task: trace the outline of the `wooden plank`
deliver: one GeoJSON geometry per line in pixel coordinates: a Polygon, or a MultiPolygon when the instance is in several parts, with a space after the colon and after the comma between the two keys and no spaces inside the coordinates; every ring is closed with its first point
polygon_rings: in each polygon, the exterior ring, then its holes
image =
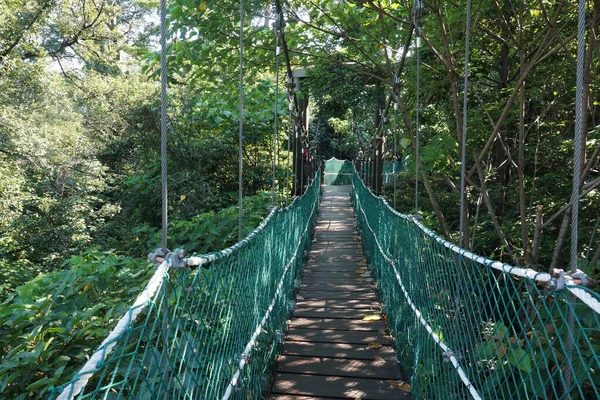
{"type": "Polygon", "coordinates": [[[289,327],[292,328],[317,329],[322,330],[342,330],[369,331],[376,332],[385,330],[385,325],[380,321],[365,321],[361,319],[354,319],[350,320],[344,319],[320,318],[306,318],[302,317],[298,318],[293,317],[290,321],[289,327]]]}
{"type": "Polygon", "coordinates": [[[310,274],[310,278],[334,279],[345,278],[356,278],[361,276],[355,272],[356,269],[352,270],[352,269],[337,271],[320,270],[313,267],[313,269],[307,268],[303,269],[305,274],[310,274]]]}
{"type": "Polygon", "coordinates": [[[290,328],[286,340],[295,341],[303,341],[327,343],[342,343],[363,345],[367,345],[372,342],[378,342],[384,345],[391,344],[390,337],[386,335],[384,331],[373,332],[365,331],[348,331],[321,329],[322,330],[314,329],[290,328]]]}
{"type": "Polygon", "coordinates": [[[358,258],[354,261],[335,261],[319,263],[315,263],[314,260],[310,260],[308,264],[305,266],[305,270],[309,269],[313,270],[315,269],[321,271],[333,271],[331,272],[340,271],[342,272],[347,271],[354,271],[357,269],[365,269],[367,268],[363,260],[358,258]]]}
{"type": "Polygon", "coordinates": [[[410,393],[396,388],[387,380],[325,376],[304,374],[277,373],[275,379],[272,390],[272,394],[296,394],[308,396],[315,396],[319,398],[328,397],[359,399],[386,400],[395,399],[399,400],[410,399],[410,393]]]}
{"type": "Polygon", "coordinates": [[[322,357],[308,357],[289,355],[282,355],[279,360],[278,371],[284,373],[293,373],[340,376],[378,379],[395,380],[403,379],[397,362],[377,359],[366,360],[352,359],[342,359],[322,357]]]}
{"type": "Polygon", "coordinates": [[[355,309],[323,308],[324,307],[302,307],[298,306],[293,310],[292,318],[298,318],[302,317],[309,318],[320,318],[343,319],[361,319],[368,314],[378,313],[375,310],[355,309]]]}
{"type": "Polygon", "coordinates": [[[314,251],[310,253],[310,257],[311,261],[318,263],[323,261],[327,261],[329,260],[339,262],[360,262],[366,260],[362,252],[363,251],[355,250],[348,249],[342,252],[337,252],[322,250],[318,252],[314,251]]]}
{"type": "MultiPolygon", "coordinates": [[[[305,342],[301,341],[286,341],[282,353],[286,355],[292,355],[310,357],[321,357],[345,359],[373,360],[377,357],[390,362],[396,362],[397,360],[395,351],[391,346],[383,345],[379,348],[372,348],[365,344],[333,343],[305,342]]],[[[369,343],[381,343],[375,340],[369,343]]]]}
{"type": "Polygon", "coordinates": [[[275,395],[271,395],[267,398],[270,400],[313,400],[332,399],[336,399],[336,397],[320,397],[304,396],[300,395],[280,394],[273,394],[275,395]]]}
{"type": "Polygon", "coordinates": [[[365,269],[356,263],[352,264],[343,266],[337,266],[332,264],[312,265],[307,265],[304,269],[304,273],[320,273],[324,274],[329,272],[338,273],[345,273],[354,274],[357,269],[365,269]]]}
{"type": "Polygon", "coordinates": [[[320,299],[298,298],[297,296],[296,301],[296,307],[320,307],[331,308],[354,309],[361,309],[380,310],[381,306],[378,302],[359,299],[320,299]]]}
{"type": "Polygon", "coordinates": [[[309,285],[313,284],[318,285],[324,285],[327,287],[336,286],[345,286],[349,285],[354,288],[360,287],[364,288],[366,283],[367,284],[371,283],[370,278],[364,278],[357,275],[354,277],[334,278],[336,277],[315,277],[308,273],[304,277],[302,283],[309,285]]]}
{"type": "MultiPolygon", "coordinates": [[[[372,291],[372,289],[363,282],[361,283],[356,282],[352,282],[342,283],[338,284],[334,282],[318,282],[319,287],[321,290],[344,291],[372,291]]],[[[302,283],[301,288],[306,287],[307,284],[302,283]]],[[[310,282],[314,284],[317,282],[310,282]]]]}
{"type": "Polygon", "coordinates": [[[361,300],[376,300],[376,294],[371,290],[367,290],[350,292],[346,291],[325,291],[317,289],[313,289],[307,287],[301,289],[299,293],[305,299],[333,299],[340,300],[344,299],[361,300]]]}

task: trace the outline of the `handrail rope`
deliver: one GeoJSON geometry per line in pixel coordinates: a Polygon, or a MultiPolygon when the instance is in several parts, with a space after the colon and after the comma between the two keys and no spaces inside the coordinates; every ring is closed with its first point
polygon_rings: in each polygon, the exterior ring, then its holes
{"type": "MultiPolygon", "coordinates": [[[[240,358],[240,361],[236,372],[230,381],[224,394],[221,400],[227,400],[231,395],[232,391],[236,386],[239,378],[245,366],[248,362],[248,356],[257,339],[269,317],[281,292],[285,278],[293,262],[298,257],[298,253],[302,240],[299,240],[295,250],[287,265],[285,267],[283,273],[273,297],[272,301],[266,311],[261,321],[257,326],[251,338],[245,347],[240,358]]],[[[304,237],[311,223],[318,201],[314,201],[310,216],[307,220],[303,231],[300,237],[304,237]]]]}
{"type": "Polygon", "coordinates": [[[467,202],[466,195],[466,149],[467,143],[466,139],[467,135],[468,100],[469,76],[469,50],[471,31],[471,0],[467,0],[466,17],[465,57],[464,64],[464,78],[463,101],[463,120],[461,144],[461,171],[460,202],[459,235],[459,244],[463,246],[464,234],[467,222],[465,217],[467,212],[466,203],[467,202]]]}
{"type": "MultiPolygon", "coordinates": [[[[424,225],[415,217],[401,213],[393,209],[384,198],[382,199],[387,208],[397,216],[406,220],[411,221],[428,236],[432,238],[448,249],[467,258],[484,266],[508,273],[508,274],[521,277],[526,278],[542,283],[548,282],[554,279],[549,273],[537,271],[530,268],[524,268],[493,260],[476,254],[444,239],[432,231],[424,225]]],[[[564,277],[566,281],[565,288],[568,290],[597,313],[600,314],[600,300],[596,297],[594,292],[580,285],[574,283],[572,278],[568,275],[564,277]]],[[[370,190],[369,192],[373,197],[377,197],[370,190]]]]}
{"type": "MultiPolygon", "coordinates": [[[[479,400],[482,398],[477,391],[467,376],[466,373],[460,365],[454,353],[442,340],[434,331],[432,327],[427,322],[412,300],[401,279],[396,267],[396,263],[386,254],[369,222],[362,206],[359,197],[355,196],[359,208],[363,216],[367,227],[371,233],[380,253],[386,262],[393,268],[395,276],[408,303],[421,324],[433,339],[436,344],[443,350],[444,354],[453,365],[462,381],[469,390],[472,397],[479,400]]],[[[384,200],[380,196],[379,199],[384,200]]]]}
{"type": "Polygon", "coordinates": [[[126,313],[118,322],[115,327],[104,340],[80,370],[76,373],[77,380],[68,384],[57,398],[57,400],[71,400],[83,390],[91,377],[100,369],[101,365],[111,352],[124,332],[131,327],[141,312],[144,311],[168,275],[169,266],[167,261],[163,261],[157,269],[146,286],[126,313]]]}

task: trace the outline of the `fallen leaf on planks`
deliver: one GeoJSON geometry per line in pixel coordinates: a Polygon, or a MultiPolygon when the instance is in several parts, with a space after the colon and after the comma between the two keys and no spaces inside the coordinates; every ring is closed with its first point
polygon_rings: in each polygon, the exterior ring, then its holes
{"type": "Polygon", "coordinates": [[[396,380],[398,381],[389,381],[391,386],[397,389],[405,391],[410,391],[410,384],[407,383],[401,380],[396,380]]]}

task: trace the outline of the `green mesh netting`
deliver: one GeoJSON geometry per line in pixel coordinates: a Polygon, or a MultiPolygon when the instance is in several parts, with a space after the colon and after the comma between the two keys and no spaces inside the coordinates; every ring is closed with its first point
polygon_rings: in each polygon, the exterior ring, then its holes
{"type": "MultiPolygon", "coordinates": [[[[596,399],[600,397],[600,295],[581,286],[569,284],[562,290],[551,290],[547,288],[550,275],[493,261],[458,248],[434,234],[413,218],[394,212],[383,199],[374,196],[355,175],[353,181],[353,200],[366,255],[370,264],[404,374],[409,378],[414,399],[596,399]]],[[[563,280],[550,280],[557,284],[563,280]]]]}
{"type": "Polygon", "coordinates": [[[352,177],[354,169],[353,164],[349,161],[332,158],[325,161],[324,174],[324,185],[350,185],[352,182],[352,177]]]}
{"type": "Polygon", "coordinates": [[[395,161],[384,161],[383,166],[383,184],[394,184],[394,174],[398,174],[401,170],[401,162],[399,161],[393,162],[395,161]]]}
{"type": "Polygon", "coordinates": [[[306,193],[286,208],[274,210],[263,224],[246,239],[229,249],[199,257],[206,261],[205,265],[195,270],[185,269],[168,272],[164,262],[147,288],[157,288],[156,294],[136,303],[124,318],[126,328],[122,333],[109,336],[99,349],[100,361],[87,364],[71,381],[54,391],[53,397],[87,399],[219,399],[223,398],[252,399],[264,398],[268,393],[273,368],[285,335],[286,322],[294,305],[295,291],[299,288],[303,262],[308,253],[320,198],[320,182],[316,178],[306,193]],[[103,356],[112,349],[107,358],[103,356]]]}

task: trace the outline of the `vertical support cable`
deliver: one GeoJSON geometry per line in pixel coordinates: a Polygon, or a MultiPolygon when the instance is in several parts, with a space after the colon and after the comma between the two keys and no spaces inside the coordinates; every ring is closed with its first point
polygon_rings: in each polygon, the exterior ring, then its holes
{"type": "Polygon", "coordinates": [[[583,102],[583,73],[585,58],[585,29],[586,19],[585,0],[579,0],[578,15],[578,37],[577,60],[576,95],[576,118],[575,123],[574,146],[573,181],[571,224],[571,247],[570,252],[571,272],[575,272],[577,268],[578,254],[577,256],[578,244],[578,222],[581,176],[582,150],[583,120],[584,105],[583,102]]]}
{"type": "MultiPolygon", "coordinates": [[[[287,159],[286,178],[286,182],[289,190],[290,183],[290,179],[291,157],[291,143],[295,138],[295,126],[293,110],[292,96],[288,94],[289,121],[288,124],[288,132],[287,159]]],[[[291,196],[286,196],[286,207],[289,203],[289,197],[291,196]]],[[[288,81],[290,87],[291,87],[291,80],[288,81]]],[[[290,88],[290,90],[294,90],[290,88]]]]}
{"type": "MultiPolygon", "coordinates": [[[[163,252],[167,253],[168,219],[168,188],[167,181],[168,177],[167,164],[167,71],[166,54],[167,50],[166,37],[166,0],[160,0],[160,44],[161,50],[160,59],[161,81],[161,187],[162,209],[162,225],[161,246],[163,252]]],[[[161,307],[162,314],[162,342],[167,344],[168,340],[169,327],[167,299],[167,287],[165,284],[161,307]]],[[[162,365],[167,365],[166,361],[168,357],[167,346],[165,345],[162,352],[161,359],[162,365]]],[[[164,368],[162,380],[166,386],[170,380],[168,368],[164,368]]],[[[159,391],[159,397],[163,386],[161,385],[159,391]]]]}
{"type": "Polygon", "coordinates": [[[168,222],[168,201],[167,178],[167,72],[166,53],[167,49],[166,40],[166,0],[161,0],[160,5],[160,42],[161,50],[160,59],[161,81],[161,187],[162,209],[162,229],[161,246],[163,251],[166,252],[167,246],[168,222]]]}
{"type": "Polygon", "coordinates": [[[398,133],[397,129],[398,107],[398,95],[394,95],[394,120],[393,124],[394,140],[394,150],[393,171],[394,187],[393,191],[394,203],[394,209],[397,210],[397,175],[395,169],[398,157],[397,152],[397,139],[398,133]]]}
{"type": "MultiPolygon", "coordinates": [[[[578,37],[577,60],[576,93],[576,114],[574,138],[573,186],[572,199],[570,260],[572,273],[576,272],[578,259],[578,223],[581,177],[581,172],[583,145],[582,140],[583,132],[583,114],[584,110],[583,97],[583,74],[585,59],[585,33],[586,17],[585,0],[579,0],[578,5],[578,37]]],[[[570,295],[571,306],[569,309],[568,320],[569,330],[571,333],[568,337],[566,348],[567,352],[566,365],[564,368],[565,383],[564,392],[568,394],[571,390],[572,376],[572,353],[574,345],[573,335],[574,327],[574,296],[570,295]]]]}
{"type": "Polygon", "coordinates": [[[415,136],[415,212],[417,212],[419,207],[418,197],[419,193],[419,141],[420,119],[420,100],[419,96],[420,88],[420,56],[421,38],[419,28],[417,28],[416,47],[416,60],[417,64],[416,73],[416,113],[415,136]]]}
{"type": "Polygon", "coordinates": [[[463,110],[463,120],[461,144],[461,186],[460,191],[461,195],[460,206],[459,242],[459,246],[463,246],[463,237],[466,223],[465,219],[466,209],[466,181],[465,177],[466,171],[466,149],[467,125],[468,103],[469,73],[469,49],[471,29],[471,0],[467,0],[466,19],[465,55],[464,70],[463,110]]]}
{"type": "Polygon", "coordinates": [[[273,150],[272,180],[272,207],[275,203],[276,179],[277,148],[278,122],[278,110],[279,88],[279,80],[280,58],[280,29],[283,29],[280,25],[281,20],[279,14],[277,14],[276,17],[275,27],[276,31],[276,69],[275,92],[274,121],[273,150]]]}
{"type": "Polygon", "coordinates": [[[243,91],[243,61],[244,53],[243,40],[244,10],[244,4],[243,0],[240,0],[240,25],[239,29],[240,43],[240,48],[239,52],[240,56],[239,61],[240,72],[239,77],[239,139],[238,166],[239,164],[238,173],[238,189],[239,193],[238,200],[238,206],[239,210],[238,215],[238,241],[242,241],[242,232],[243,210],[242,204],[243,202],[243,102],[244,98],[243,91]]]}

